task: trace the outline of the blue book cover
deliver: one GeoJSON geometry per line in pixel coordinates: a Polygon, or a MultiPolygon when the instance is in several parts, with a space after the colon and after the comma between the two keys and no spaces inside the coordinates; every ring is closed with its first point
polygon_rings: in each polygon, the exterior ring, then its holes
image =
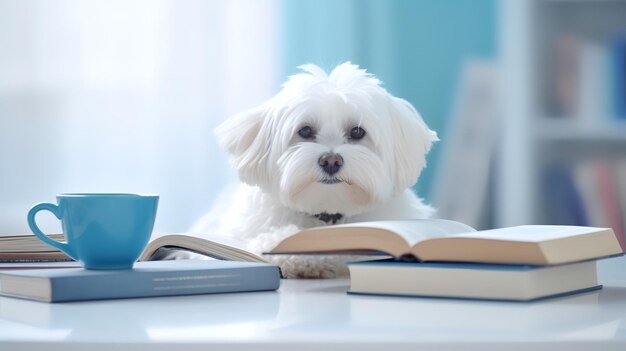
{"type": "Polygon", "coordinates": [[[543,187],[545,203],[545,211],[548,217],[546,219],[553,224],[568,225],[585,226],[589,225],[582,198],[577,188],[572,175],[572,171],[567,166],[561,165],[551,165],[545,168],[543,176],[543,187]]]}
{"type": "Polygon", "coordinates": [[[590,287],[549,295],[526,299],[502,298],[490,298],[472,297],[450,296],[426,295],[389,294],[382,293],[362,292],[349,291],[348,295],[385,296],[403,298],[417,297],[424,298],[458,300],[488,301],[497,302],[534,302],[565,297],[597,291],[603,289],[602,284],[590,287]]]}
{"type": "Polygon", "coordinates": [[[278,289],[280,282],[279,268],[272,264],[214,260],[173,260],[169,261],[155,261],[137,262],[132,270],[88,270],[80,268],[52,269],[13,271],[0,273],[0,294],[2,295],[43,301],[56,302],[124,298],[223,293],[274,290],[278,289]]]}
{"type": "Polygon", "coordinates": [[[612,52],[613,66],[613,79],[614,93],[613,100],[615,112],[618,119],[626,119],[626,38],[614,39],[612,52]]]}

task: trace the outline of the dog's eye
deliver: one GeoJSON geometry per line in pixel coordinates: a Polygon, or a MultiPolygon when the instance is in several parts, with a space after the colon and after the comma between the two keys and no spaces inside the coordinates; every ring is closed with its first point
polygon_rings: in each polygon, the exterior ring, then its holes
{"type": "Polygon", "coordinates": [[[366,134],[365,130],[359,127],[355,127],[351,129],[350,134],[350,138],[353,139],[357,140],[362,139],[365,135],[366,134]]]}
{"type": "Polygon", "coordinates": [[[303,138],[306,139],[310,139],[314,137],[314,133],[313,129],[309,126],[305,126],[298,131],[298,135],[303,138]]]}

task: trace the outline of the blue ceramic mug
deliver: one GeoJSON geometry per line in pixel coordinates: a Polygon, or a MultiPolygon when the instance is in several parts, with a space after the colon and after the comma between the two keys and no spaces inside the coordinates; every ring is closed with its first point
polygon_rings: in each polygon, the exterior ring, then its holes
{"type": "Polygon", "coordinates": [[[75,260],[82,262],[83,266],[88,269],[130,269],[146,247],[151,235],[156,215],[159,196],[155,195],[121,194],[86,193],[82,194],[62,194],[57,196],[57,204],[43,203],[35,205],[28,213],[28,223],[33,233],[46,243],[62,251],[75,260]],[[43,209],[52,212],[61,222],[66,239],[65,243],[55,241],[44,234],[36,225],[35,214],[43,209]]]}

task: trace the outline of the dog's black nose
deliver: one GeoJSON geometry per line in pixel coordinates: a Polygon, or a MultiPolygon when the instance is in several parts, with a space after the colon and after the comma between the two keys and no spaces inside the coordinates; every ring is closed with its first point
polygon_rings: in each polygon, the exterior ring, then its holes
{"type": "Polygon", "coordinates": [[[321,156],[318,161],[319,166],[329,175],[332,175],[338,172],[342,166],[344,161],[341,155],[333,153],[326,153],[321,156]]]}

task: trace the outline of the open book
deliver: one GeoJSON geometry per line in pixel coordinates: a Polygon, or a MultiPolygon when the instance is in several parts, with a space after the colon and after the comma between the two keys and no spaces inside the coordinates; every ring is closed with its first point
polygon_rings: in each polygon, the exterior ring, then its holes
{"type": "Polygon", "coordinates": [[[447,220],[429,219],[425,220],[383,221],[347,224],[307,229],[285,239],[267,254],[345,254],[370,254],[374,253],[385,254],[398,258],[416,259],[424,261],[495,263],[546,265],[562,264],[624,254],[612,229],[608,228],[565,226],[531,225],[479,231],[461,223],[447,220]]]}
{"type": "Polygon", "coordinates": [[[158,260],[165,255],[171,250],[184,250],[211,257],[220,260],[254,262],[267,263],[267,260],[260,256],[243,249],[244,244],[222,236],[217,236],[211,240],[194,236],[190,234],[167,234],[158,236],[150,242],[140,257],[139,261],[158,260]]]}
{"type": "MultiPolygon", "coordinates": [[[[209,240],[187,234],[158,234],[153,237],[140,257],[138,261],[145,261],[158,260],[174,250],[184,250],[221,260],[234,261],[257,262],[263,263],[268,261],[260,256],[243,249],[245,245],[232,239],[220,236],[213,237],[209,240]]],[[[31,234],[0,237],[0,269],[37,268],[51,268],[59,266],[66,267],[65,263],[60,265],[58,261],[72,261],[69,257],[62,252],[46,244],[31,234]]],[[[50,234],[51,238],[58,241],[64,241],[64,234],[50,234]]]]}

